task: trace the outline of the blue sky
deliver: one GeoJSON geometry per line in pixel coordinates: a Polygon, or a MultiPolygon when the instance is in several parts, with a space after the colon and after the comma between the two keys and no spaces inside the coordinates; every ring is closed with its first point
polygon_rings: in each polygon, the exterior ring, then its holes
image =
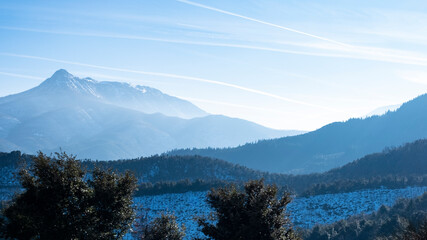
{"type": "Polygon", "coordinates": [[[154,87],[172,95],[188,99],[208,112],[246,119],[272,128],[312,130],[331,122],[362,116],[379,107],[407,101],[427,91],[427,1],[292,1],[270,0],[263,1],[186,0],[126,1],[3,1],[0,5],[0,96],[16,93],[38,85],[58,68],[64,68],[75,75],[83,77],[89,76],[98,80],[123,81],[154,87]]]}

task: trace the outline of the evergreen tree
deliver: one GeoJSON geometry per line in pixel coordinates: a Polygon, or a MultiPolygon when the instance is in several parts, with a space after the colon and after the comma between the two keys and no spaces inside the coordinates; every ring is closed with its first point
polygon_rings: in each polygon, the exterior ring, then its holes
{"type": "Polygon", "coordinates": [[[1,213],[0,211],[0,239],[2,239],[6,237],[5,235],[6,229],[5,221],[4,217],[1,213]]]}
{"type": "Polygon", "coordinates": [[[24,190],[13,198],[11,203],[3,211],[6,222],[5,236],[10,238],[23,239],[121,239],[130,227],[134,217],[134,213],[132,205],[132,195],[136,187],[136,179],[128,173],[118,175],[110,171],[104,171],[96,169],[89,175],[75,158],[64,153],[57,153],[54,158],[49,157],[40,152],[33,160],[32,165],[28,168],[23,168],[19,174],[19,180],[24,190]]]}
{"type": "Polygon", "coordinates": [[[283,197],[279,199],[277,197],[278,191],[276,186],[265,186],[262,180],[255,180],[245,184],[244,191],[240,191],[234,186],[210,190],[206,199],[208,203],[214,211],[211,219],[201,218],[198,222],[203,233],[211,239],[220,240],[279,240],[298,239],[292,228],[291,223],[285,211],[287,204],[291,202],[291,198],[288,193],[284,193],[283,197]]]}
{"type": "Polygon", "coordinates": [[[399,235],[395,238],[397,239],[399,238],[403,240],[426,240],[427,238],[427,219],[426,219],[417,227],[413,226],[415,225],[410,224],[407,229],[404,233],[399,235]]]}
{"type": "Polygon", "coordinates": [[[172,215],[161,214],[161,216],[156,218],[145,228],[142,239],[145,240],[182,240],[185,235],[184,231],[184,227],[180,228],[176,222],[176,216],[172,215]]]}

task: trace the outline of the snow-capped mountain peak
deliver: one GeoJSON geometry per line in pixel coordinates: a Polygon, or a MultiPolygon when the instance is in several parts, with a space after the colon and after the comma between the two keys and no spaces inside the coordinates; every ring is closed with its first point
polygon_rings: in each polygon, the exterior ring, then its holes
{"type": "Polygon", "coordinates": [[[58,70],[53,74],[51,78],[54,79],[62,79],[60,80],[65,79],[71,78],[74,76],[70,74],[67,70],[64,69],[60,69],[58,70]]]}
{"type": "Polygon", "coordinates": [[[129,83],[100,81],[89,78],[79,78],[61,69],[38,86],[24,92],[0,98],[0,151],[20,150],[29,153],[34,153],[40,150],[49,152],[58,151],[59,147],[83,158],[104,159],[114,159],[134,157],[155,154],[178,148],[201,147],[229,147],[261,139],[282,136],[288,133],[280,131],[269,129],[244,120],[209,115],[190,102],[166,94],[157,89],[146,86],[133,86],[129,83]]]}
{"type": "Polygon", "coordinates": [[[137,85],[135,86],[129,83],[123,82],[97,81],[89,77],[81,78],[74,76],[62,68],[54,73],[51,77],[42,82],[39,86],[28,91],[31,94],[39,96],[53,96],[53,99],[62,99],[62,101],[68,101],[68,99],[78,97],[78,99],[87,98],[97,101],[146,113],[160,113],[169,116],[184,118],[190,118],[206,116],[207,113],[191,103],[185,100],[181,99],[165,94],[157,89],[146,86],[137,85]]]}
{"type": "Polygon", "coordinates": [[[87,94],[94,96],[99,97],[96,93],[96,87],[97,81],[90,78],[86,78],[82,79],[74,76],[65,70],[61,69],[54,73],[51,77],[47,79],[41,84],[40,84],[39,88],[49,91],[61,92],[61,94],[70,90],[72,93],[87,94]]]}

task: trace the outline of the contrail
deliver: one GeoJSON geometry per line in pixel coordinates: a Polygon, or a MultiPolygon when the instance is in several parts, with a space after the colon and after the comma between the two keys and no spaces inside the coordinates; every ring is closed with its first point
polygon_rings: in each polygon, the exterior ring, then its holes
{"type": "MultiPolygon", "coordinates": [[[[259,107],[250,106],[225,102],[208,100],[204,99],[187,97],[179,96],[175,96],[175,97],[186,100],[191,101],[208,103],[227,106],[234,107],[243,108],[252,110],[272,112],[279,114],[290,114],[294,115],[297,113],[292,112],[278,111],[278,110],[259,107]]],[[[140,79],[126,78],[118,77],[107,75],[96,74],[90,73],[75,72],[75,74],[80,75],[95,77],[101,78],[105,78],[114,80],[125,81],[140,82],[141,80],[140,79]]],[[[1,72],[0,70],[0,75],[10,76],[15,77],[31,79],[40,80],[44,80],[45,78],[35,76],[25,75],[7,72],[1,72]]],[[[148,82],[155,83],[155,81],[145,81],[143,82],[148,82]]]]}
{"type": "Polygon", "coordinates": [[[338,54],[330,54],[299,51],[290,50],[250,45],[240,44],[220,43],[210,42],[192,41],[171,39],[157,38],[140,36],[130,35],[109,34],[89,33],[70,32],[64,31],[56,31],[37,29],[23,28],[0,26],[0,29],[16,31],[20,31],[42,33],[62,35],[78,36],[89,37],[110,38],[115,39],[122,39],[137,40],[150,41],[181,44],[220,47],[238,48],[273,52],[290,54],[301,55],[313,56],[326,57],[346,57],[338,54]]]}
{"type": "Polygon", "coordinates": [[[253,18],[238,14],[220,9],[205,5],[190,1],[186,0],[178,0],[176,1],[180,2],[198,7],[214,11],[228,15],[237,17],[251,21],[274,27],[277,28],[288,31],[307,36],[321,40],[332,43],[340,45],[344,47],[352,47],[354,46],[327,38],[312,34],[297,30],[292,28],[286,27],[272,23],[253,18]]]}
{"type": "Polygon", "coordinates": [[[22,78],[33,79],[38,80],[42,80],[45,78],[40,77],[25,75],[12,73],[6,72],[0,72],[0,75],[2,75],[16,77],[22,78]]]}
{"type": "MultiPolygon", "coordinates": [[[[217,47],[237,48],[261,51],[267,51],[271,52],[289,54],[310,56],[338,58],[357,59],[361,59],[373,61],[387,62],[414,65],[427,66],[427,59],[423,57],[407,56],[403,53],[386,53],[387,49],[367,48],[356,46],[346,49],[349,53],[362,54],[360,55],[352,55],[336,53],[313,52],[289,50],[276,48],[258,46],[241,44],[206,42],[181,40],[157,38],[140,36],[112,34],[86,33],[72,32],[35,29],[10,27],[0,26],[0,29],[41,33],[76,36],[97,37],[104,38],[137,40],[161,42],[179,44],[195,45],[217,47]]],[[[337,49],[333,48],[328,50],[334,50],[341,51],[345,49],[337,49]]]]}
{"type": "Polygon", "coordinates": [[[263,91],[258,90],[234,84],[219,81],[196,77],[180,75],[167,73],[153,72],[142,71],[129,69],[112,67],[96,65],[78,62],[69,61],[42,57],[26,55],[7,53],[0,53],[0,55],[7,56],[22,58],[39,60],[60,63],[68,64],[87,67],[114,71],[132,73],[144,75],[163,77],[179,79],[206,83],[228,87],[244,91],[277,99],[283,101],[311,107],[318,108],[334,112],[343,112],[338,110],[331,108],[315,104],[305,102],[284,97],[263,91]]]}

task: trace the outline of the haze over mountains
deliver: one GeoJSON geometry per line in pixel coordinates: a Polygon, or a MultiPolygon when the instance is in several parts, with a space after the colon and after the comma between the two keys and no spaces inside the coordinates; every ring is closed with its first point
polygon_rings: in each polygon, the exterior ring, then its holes
{"type": "Polygon", "coordinates": [[[394,111],[398,109],[401,105],[402,104],[395,104],[397,105],[392,105],[380,107],[375,109],[364,116],[362,117],[368,117],[377,116],[375,115],[380,116],[388,112],[389,111],[394,111]]]}
{"type": "Polygon", "coordinates": [[[90,78],[78,78],[63,70],[58,70],[53,76],[34,88],[21,93],[0,98],[0,151],[20,150],[26,153],[34,153],[39,150],[46,152],[62,150],[75,154],[80,158],[107,160],[130,158],[163,153],[185,155],[199,155],[218,158],[259,170],[286,173],[301,173],[322,172],[345,164],[370,153],[381,151],[386,147],[399,145],[427,137],[427,112],[427,95],[423,95],[402,105],[398,110],[379,116],[374,116],[329,124],[313,132],[295,136],[288,136],[304,133],[299,131],[282,131],[266,128],[248,121],[217,115],[211,115],[189,102],[163,93],[159,90],[144,86],[133,86],[127,83],[111,82],[99,82],[90,78]]]}
{"type": "Polygon", "coordinates": [[[394,112],[388,112],[384,115],[358,119],[351,119],[345,122],[336,122],[325,126],[315,131],[301,135],[269,140],[246,144],[235,148],[219,149],[203,149],[181,150],[173,151],[168,154],[190,155],[194,154],[218,158],[255,169],[274,172],[289,173],[301,173],[322,172],[342,165],[368,154],[381,151],[386,147],[397,146],[420,139],[427,138],[427,95],[422,95],[404,104],[394,112]]]}
{"type": "Polygon", "coordinates": [[[283,131],[270,129],[251,122],[219,115],[210,115],[188,101],[167,95],[156,89],[144,86],[132,86],[126,83],[112,82],[99,82],[90,78],[78,78],[63,70],[58,70],[54,75],[36,87],[21,93],[0,98],[0,151],[20,150],[27,153],[34,153],[40,150],[47,152],[56,151],[61,147],[65,151],[75,154],[80,158],[103,159],[101,160],[139,157],[162,153],[175,148],[198,147],[222,147],[235,146],[249,142],[301,133],[297,131],[283,131]]]}

